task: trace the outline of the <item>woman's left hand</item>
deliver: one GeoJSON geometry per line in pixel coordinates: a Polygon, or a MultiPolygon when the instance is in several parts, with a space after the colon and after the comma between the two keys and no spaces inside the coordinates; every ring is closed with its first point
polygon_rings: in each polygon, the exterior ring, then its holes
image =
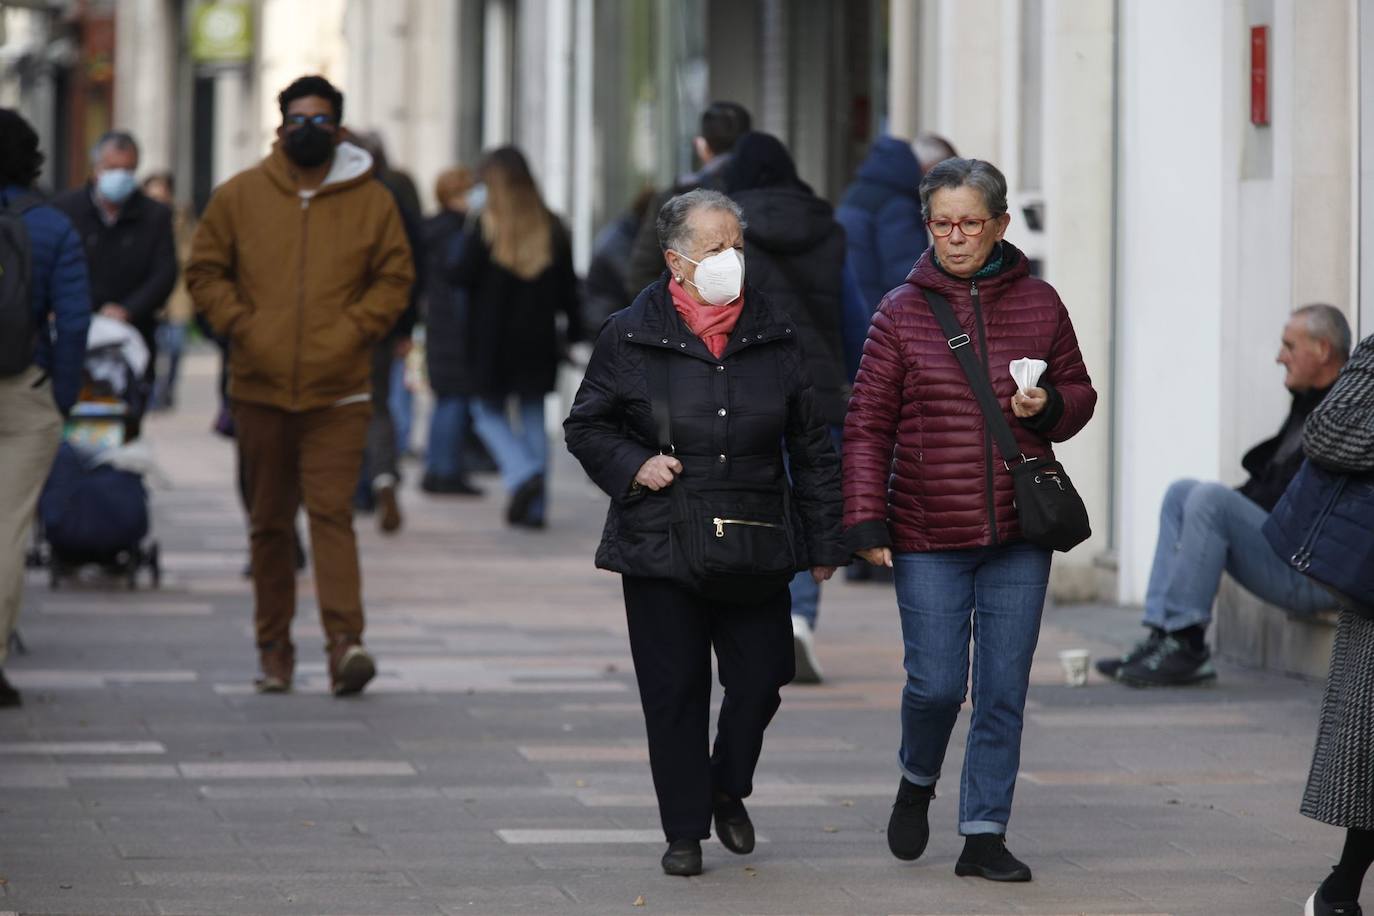
{"type": "Polygon", "coordinates": [[[834,566],[815,566],[811,568],[811,574],[815,582],[819,584],[830,579],[838,568],[834,566]]]}
{"type": "Polygon", "coordinates": [[[1048,393],[1042,388],[1036,387],[1029,389],[1024,395],[1019,391],[1012,396],[1012,407],[1014,415],[1019,418],[1028,418],[1036,416],[1043,411],[1048,401],[1048,393]]]}

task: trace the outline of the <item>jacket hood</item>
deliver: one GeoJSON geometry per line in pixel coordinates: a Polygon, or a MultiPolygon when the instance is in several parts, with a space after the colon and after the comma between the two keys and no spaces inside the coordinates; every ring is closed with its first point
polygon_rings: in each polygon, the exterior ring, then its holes
{"type": "MultiPolygon", "coordinates": [[[[343,141],[336,146],[330,169],[323,183],[315,190],[314,195],[330,193],[360,184],[371,178],[374,162],[370,153],[351,142],[343,141]]],[[[297,194],[300,190],[294,177],[296,167],[286,155],[279,139],[267,157],[263,160],[262,167],[277,186],[287,193],[297,194]]]]}
{"type": "Polygon", "coordinates": [[[770,253],[792,255],[808,251],[826,239],[836,228],[833,209],[829,203],[804,188],[787,187],[783,188],[764,188],[736,193],[732,197],[744,210],[746,225],[744,234],[747,241],[770,253]]]}
{"type": "MultiPolygon", "coordinates": [[[[920,287],[929,287],[941,292],[962,291],[967,289],[971,279],[954,277],[934,262],[935,250],[933,244],[921,256],[906,278],[906,283],[920,287]]],[[[1001,289],[1013,282],[1029,275],[1029,262],[1020,250],[1004,239],[1000,243],[1003,262],[1001,268],[995,275],[976,279],[980,289],[989,292],[1001,289]]]]}
{"type": "Polygon", "coordinates": [[[860,180],[869,181],[891,187],[897,192],[914,196],[918,194],[919,184],[922,176],[919,164],[909,144],[893,137],[883,136],[876,141],[867,157],[858,169],[857,176],[860,180]]]}

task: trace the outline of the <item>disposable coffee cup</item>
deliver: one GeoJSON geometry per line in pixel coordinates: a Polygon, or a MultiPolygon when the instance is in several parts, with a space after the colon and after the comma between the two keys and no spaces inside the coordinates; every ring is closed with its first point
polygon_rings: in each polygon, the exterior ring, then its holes
{"type": "Polygon", "coordinates": [[[1080,649],[1059,651],[1059,657],[1064,673],[1066,686],[1079,687],[1085,685],[1088,677],[1090,654],[1088,650],[1080,649]]]}

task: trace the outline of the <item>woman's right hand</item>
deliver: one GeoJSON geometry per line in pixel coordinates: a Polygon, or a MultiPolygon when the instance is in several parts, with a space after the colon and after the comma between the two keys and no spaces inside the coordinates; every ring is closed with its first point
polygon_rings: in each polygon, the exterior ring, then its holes
{"type": "Polygon", "coordinates": [[[635,476],[635,483],[652,491],[656,491],[666,488],[674,482],[676,475],[681,473],[683,469],[681,462],[673,456],[660,454],[652,457],[645,461],[635,476]]]}
{"type": "Polygon", "coordinates": [[[886,567],[893,567],[891,549],[887,547],[876,547],[863,550],[857,551],[857,555],[873,566],[886,567]]]}

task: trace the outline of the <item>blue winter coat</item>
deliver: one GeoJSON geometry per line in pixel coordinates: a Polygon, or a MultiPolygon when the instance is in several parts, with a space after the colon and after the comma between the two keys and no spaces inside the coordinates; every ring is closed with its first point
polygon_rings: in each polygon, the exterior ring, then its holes
{"type": "Polygon", "coordinates": [[[921,172],[919,164],[908,142],[883,136],[876,141],[853,181],[846,190],[836,211],[836,218],[844,227],[848,241],[848,257],[857,277],[860,289],[871,313],[888,291],[901,285],[928,244],[918,193],[921,172]]]}
{"type": "MultiPolygon", "coordinates": [[[[91,308],[86,259],[81,241],[67,216],[52,206],[42,205],[29,209],[22,218],[29,235],[32,258],[32,304],[36,327],[48,331],[37,335],[35,363],[50,374],[55,403],[64,414],[75,402],[80,392],[91,308]]],[[[27,188],[8,186],[0,190],[0,200],[6,204],[30,193],[27,188]]]]}

